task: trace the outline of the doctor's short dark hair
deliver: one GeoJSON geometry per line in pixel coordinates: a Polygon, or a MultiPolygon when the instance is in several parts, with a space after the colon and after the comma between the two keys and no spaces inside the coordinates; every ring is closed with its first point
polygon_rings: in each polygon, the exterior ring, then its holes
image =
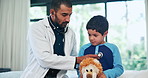
{"type": "Polygon", "coordinates": [[[89,29],[95,30],[103,35],[105,31],[106,32],[108,30],[109,26],[109,24],[106,18],[107,17],[100,16],[102,15],[99,15],[92,17],[88,22],[86,26],[87,31],[89,29]]]}
{"type": "Polygon", "coordinates": [[[51,4],[50,8],[56,10],[57,11],[63,3],[65,5],[68,7],[72,8],[72,4],[70,0],[52,0],[51,3],[51,4]]]}

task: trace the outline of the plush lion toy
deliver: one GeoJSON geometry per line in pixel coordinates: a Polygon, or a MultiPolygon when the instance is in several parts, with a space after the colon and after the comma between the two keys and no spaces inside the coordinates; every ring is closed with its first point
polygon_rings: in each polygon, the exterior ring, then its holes
{"type": "Polygon", "coordinates": [[[96,59],[92,58],[87,58],[83,60],[82,59],[82,63],[81,61],[79,68],[80,72],[80,78],[99,78],[100,74],[101,75],[103,70],[102,67],[101,63],[96,59]]]}

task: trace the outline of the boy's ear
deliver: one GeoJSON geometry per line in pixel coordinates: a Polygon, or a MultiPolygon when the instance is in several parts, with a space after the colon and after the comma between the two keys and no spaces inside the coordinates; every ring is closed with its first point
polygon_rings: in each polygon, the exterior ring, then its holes
{"type": "Polygon", "coordinates": [[[107,36],[108,32],[109,31],[105,31],[103,35],[105,38],[107,36]]]}

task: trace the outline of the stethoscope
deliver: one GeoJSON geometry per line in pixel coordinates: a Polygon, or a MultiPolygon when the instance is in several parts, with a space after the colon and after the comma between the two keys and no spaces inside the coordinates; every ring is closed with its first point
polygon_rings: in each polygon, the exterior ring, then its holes
{"type": "MultiPolygon", "coordinates": [[[[50,16],[51,18],[51,15],[48,17],[49,23],[53,28],[55,30],[59,33],[63,34],[64,36],[65,34],[68,30],[68,26],[67,25],[65,29],[64,27],[64,32],[59,31],[58,29],[59,28],[55,26],[52,22],[50,16]]],[[[65,35],[63,41],[64,43],[65,41],[65,35]]],[[[65,46],[65,45],[64,44],[64,46],[65,46]]]]}
{"type": "Polygon", "coordinates": [[[49,22],[53,28],[54,29],[58,32],[64,34],[68,31],[68,27],[67,25],[64,29],[64,32],[59,31],[58,28],[59,27],[56,27],[51,21],[51,20],[50,16],[51,18],[51,14],[48,18],[49,22]]]}
{"type": "Polygon", "coordinates": [[[97,54],[99,58],[102,58],[103,56],[103,52],[98,52],[99,46],[96,46],[95,53],[96,54],[97,54]]]}

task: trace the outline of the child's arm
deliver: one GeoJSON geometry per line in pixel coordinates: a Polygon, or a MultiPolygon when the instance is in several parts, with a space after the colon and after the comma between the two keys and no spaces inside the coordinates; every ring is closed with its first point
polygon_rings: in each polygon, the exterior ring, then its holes
{"type": "Polygon", "coordinates": [[[114,66],[113,69],[109,69],[105,71],[104,70],[104,74],[105,74],[107,78],[114,78],[118,77],[122,74],[123,74],[124,71],[123,68],[121,60],[121,57],[118,49],[117,46],[112,46],[113,50],[112,48],[114,62],[113,63],[114,66]]]}

